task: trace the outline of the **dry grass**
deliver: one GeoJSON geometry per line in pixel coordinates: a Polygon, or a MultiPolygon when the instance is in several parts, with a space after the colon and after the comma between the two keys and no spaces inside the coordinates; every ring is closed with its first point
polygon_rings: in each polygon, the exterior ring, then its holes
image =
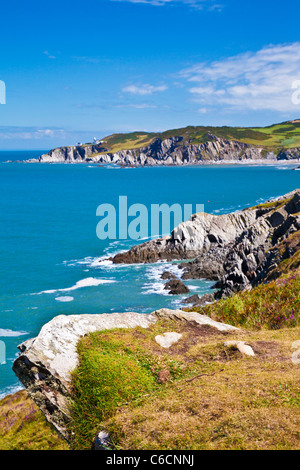
{"type": "Polygon", "coordinates": [[[114,342],[116,334],[135,355],[139,349],[139,361],[143,350],[145,355],[141,363],[147,364],[155,377],[159,377],[159,371],[169,371],[163,383],[157,383],[153,390],[147,393],[142,392],[124,404],[119,404],[108,417],[102,416],[101,422],[94,423],[93,433],[100,426],[109,430],[116,448],[127,450],[176,450],[263,449],[300,449],[300,367],[292,362],[292,343],[300,337],[300,327],[271,331],[221,333],[212,328],[201,328],[180,322],[171,323],[164,321],[146,330],[137,329],[130,331],[121,330],[105,334],[107,340],[114,342]],[[165,331],[174,331],[181,332],[183,336],[179,342],[168,350],[163,349],[153,341],[154,336],[165,331]],[[236,351],[225,347],[224,342],[228,339],[242,339],[252,346],[256,354],[254,358],[243,356],[236,351]]]}
{"type": "Polygon", "coordinates": [[[8,395],[0,401],[0,450],[68,450],[69,448],[65,441],[59,437],[57,433],[46,421],[42,413],[35,404],[28,396],[26,391],[21,391],[12,395],[8,395]]]}

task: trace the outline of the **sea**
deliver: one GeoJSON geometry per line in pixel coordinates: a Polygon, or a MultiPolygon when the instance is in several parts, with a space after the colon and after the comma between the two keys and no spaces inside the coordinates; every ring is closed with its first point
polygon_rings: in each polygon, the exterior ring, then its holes
{"type": "MultiPolygon", "coordinates": [[[[0,362],[0,398],[23,388],[12,370],[12,365],[19,353],[17,346],[26,340],[37,336],[42,326],[57,315],[94,314],[131,311],[149,313],[159,308],[181,308],[187,295],[210,293],[214,283],[205,279],[185,281],[190,289],[190,294],[172,296],[165,289],[161,274],[167,270],[182,275],[177,263],[162,262],[151,264],[115,265],[108,258],[146,240],[121,237],[118,230],[115,237],[100,239],[97,234],[97,227],[100,220],[98,207],[107,204],[115,208],[117,219],[120,196],[127,197],[128,208],[138,204],[146,207],[151,220],[151,211],[154,204],[181,205],[203,205],[205,212],[216,214],[228,213],[252,206],[291,191],[299,186],[300,172],[295,170],[300,164],[278,163],[267,165],[225,165],[123,168],[111,165],[83,164],[49,164],[27,163],[22,161],[47,153],[47,149],[27,151],[0,151],[0,351],[2,355],[0,362]]],[[[161,222],[161,234],[148,233],[149,237],[164,235],[161,222]]]]}

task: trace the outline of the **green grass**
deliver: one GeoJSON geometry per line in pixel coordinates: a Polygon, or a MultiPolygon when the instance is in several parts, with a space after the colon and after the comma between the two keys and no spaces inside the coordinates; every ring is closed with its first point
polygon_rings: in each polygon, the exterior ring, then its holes
{"type": "Polygon", "coordinates": [[[0,401],[0,450],[69,450],[69,446],[67,445],[66,441],[59,437],[57,433],[50,424],[45,421],[45,417],[32,400],[28,396],[26,391],[21,391],[12,395],[8,395],[0,401]]]}
{"type": "Polygon", "coordinates": [[[299,370],[291,360],[293,342],[299,338],[300,327],[284,328],[278,330],[244,331],[222,333],[210,328],[198,328],[179,321],[162,320],[145,330],[139,328],[93,333],[82,340],[79,348],[80,363],[76,373],[73,399],[75,418],[72,428],[74,434],[74,449],[90,449],[96,432],[104,428],[110,433],[114,450],[150,450],[299,449],[300,423],[299,379],[299,370]],[[182,334],[181,340],[166,351],[154,342],[154,336],[166,331],[176,331],[182,334]],[[242,356],[236,351],[224,347],[224,342],[229,339],[241,339],[252,346],[256,354],[255,358],[242,356]],[[157,376],[162,370],[168,379],[158,384],[157,376]],[[133,370],[132,383],[129,388],[127,381],[133,370]],[[88,356],[91,360],[87,368],[85,363],[88,356]],[[105,351],[105,361],[99,359],[105,351]],[[120,368],[115,361],[121,364],[120,368]]]}
{"type": "Polygon", "coordinates": [[[78,351],[80,360],[80,367],[73,373],[73,390],[76,397],[73,409],[73,431],[76,435],[73,445],[77,448],[86,448],[87,441],[89,446],[96,431],[95,422],[99,428],[104,420],[111,416],[120,404],[136,399],[141,395],[153,389],[155,381],[144,359],[138,356],[138,352],[128,348],[122,338],[122,329],[117,332],[113,330],[108,333],[96,333],[90,335],[79,343],[78,351]]]}
{"type": "Polygon", "coordinates": [[[227,299],[221,300],[202,309],[196,309],[200,313],[204,313],[216,320],[231,324],[248,329],[276,329],[286,327],[293,327],[300,324],[300,274],[299,272],[292,276],[278,279],[267,284],[260,285],[249,292],[239,293],[227,299]]]}
{"type": "Polygon", "coordinates": [[[300,367],[292,362],[293,345],[300,337],[300,236],[298,231],[277,246],[279,255],[288,248],[295,253],[280,263],[270,274],[273,280],[231,297],[200,308],[189,309],[226,323],[239,327],[238,331],[223,333],[209,327],[200,327],[180,321],[160,320],[149,328],[121,329],[94,333],[85,337],[79,344],[79,365],[74,374],[73,385],[73,422],[70,429],[74,434],[74,448],[91,448],[95,432],[105,428],[111,435],[113,448],[125,450],[230,450],[258,450],[299,449],[300,427],[300,367]],[[155,336],[167,331],[181,332],[182,337],[177,344],[166,350],[160,347],[154,340],[155,336]],[[246,341],[255,351],[255,357],[245,357],[233,349],[224,347],[224,342],[229,339],[246,341]],[[158,380],[161,373],[166,378],[162,381],[158,380]]]}
{"type": "Polygon", "coordinates": [[[163,132],[155,133],[138,131],[130,133],[120,133],[109,136],[102,139],[104,141],[102,153],[115,152],[122,150],[132,150],[141,148],[147,146],[157,138],[162,140],[173,137],[180,137],[181,139],[178,145],[184,145],[201,144],[211,140],[211,135],[230,140],[236,140],[249,145],[263,147],[268,151],[273,151],[277,153],[283,148],[291,148],[300,147],[300,123],[289,121],[279,124],[275,124],[271,126],[254,128],[232,127],[225,126],[221,127],[203,126],[190,126],[183,128],[168,130],[163,132]]]}

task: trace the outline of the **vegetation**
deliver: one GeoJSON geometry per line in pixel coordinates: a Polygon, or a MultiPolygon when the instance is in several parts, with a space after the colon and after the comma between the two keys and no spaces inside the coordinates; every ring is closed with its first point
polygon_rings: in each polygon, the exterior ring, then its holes
{"type": "Polygon", "coordinates": [[[74,421],[72,429],[75,433],[73,447],[80,449],[90,449],[96,432],[104,428],[110,432],[113,448],[121,450],[157,450],[286,449],[299,449],[300,425],[300,401],[299,368],[291,360],[293,342],[299,338],[300,327],[273,330],[247,331],[242,330],[234,333],[221,333],[209,327],[194,327],[186,323],[161,320],[149,329],[120,330],[94,333],[83,339],[80,345],[80,364],[75,374],[74,391],[74,421]],[[182,334],[180,341],[168,350],[163,350],[154,340],[155,335],[166,331],[176,331],[182,334]],[[255,357],[242,356],[236,351],[225,347],[224,342],[229,339],[240,339],[250,344],[256,353],[255,357]],[[86,367],[88,357],[95,354],[99,357],[107,350],[103,382],[102,375],[103,362],[93,362],[86,367]],[[113,365],[117,351],[122,359],[122,368],[113,365]],[[131,369],[135,371],[131,388],[126,386],[131,369]],[[109,343],[112,349],[112,355],[105,347],[109,343]]]}
{"type": "Polygon", "coordinates": [[[0,401],[0,450],[68,450],[69,447],[65,441],[59,437],[57,433],[45,420],[44,416],[32,400],[28,396],[26,391],[20,391],[15,394],[7,396],[0,401]]]}
{"type": "Polygon", "coordinates": [[[185,145],[200,144],[212,140],[212,135],[229,140],[236,140],[249,145],[258,146],[266,148],[265,152],[272,151],[279,153],[280,149],[300,147],[300,120],[295,120],[272,125],[273,126],[254,128],[231,127],[225,126],[221,127],[203,126],[189,126],[185,128],[175,129],[157,133],[138,132],[111,135],[102,139],[104,141],[102,153],[115,152],[128,149],[129,150],[141,148],[147,146],[157,138],[162,140],[173,137],[180,137],[181,139],[178,145],[185,145]]]}
{"type": "MultiPolygon", "coordinates": [[[[274,247],[278,261],[265,282],[248,291],[238,293],[231,297],[195,310],[216,320],[238,326],[239,331],[221,332],[209,326],[196,326],[191,323],[161,319],[149,328],[117,329],[92,333],[82,338],[78,345],[79,364],[72,377],[72,417],[70,428],[72,439],[71,447],[75,449],[91,449],[96,433],[105,428],[111,435],[111,448],[123,450],[280,450],[300,449],[300,364],[291,359],[300,338],[300,230],[274,247]],[[168,331],[181,333],[181,339],[168,350],[156,344],[155,336],[168,331]],[[243,340],[256,352],[254,357],[245,356],[233,348],[224,346],[226,340],[243,340]]],[[[67,449],[68,447],[45,421],[42,414],[23,391],[0,400],[0,449],[67,449]]]]}
{"type": "Polygon", "coordinates": [[[279,263],[270,274],[269,281],[254,288],[201,308],[190,308],[216,320],[238,326],[240,330],[229,333],[222,333],[210,327],[198,327],[181,322],[161,320],[148,329],[120,330],[93,333],[82,340],[78,348],[80,359],[79,366],[74,375],[74,396],[73,420],[74,448],[90,448],[96,432],[102,429],[108,430],[112,438],[112,446],[117,449],[175,449],[179,450],[246,449],[299,449],[300,425],[300,368],[292,360],[293,344],[300,336],[300,233],[296,232],[276,247],[279,260],[287,250],[293,254],[279,263]],[[155,342],[155,336],[167,331],[175,331],[182,334],[181,340],[166,351],[155,342]],[[255,352],[255,357],[243,356],[235,350],[226,348],[223,343],[229,339],[242,340],[250,344],[255,352]]]}

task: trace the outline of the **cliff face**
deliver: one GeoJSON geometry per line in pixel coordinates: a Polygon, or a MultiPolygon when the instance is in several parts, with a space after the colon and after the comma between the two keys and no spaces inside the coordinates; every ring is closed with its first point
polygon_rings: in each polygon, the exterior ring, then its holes
{"type": "Polygon", "coordinates": [[[228,140],[210,134],[208,142],[200,144],[192,144],[182,143],[182,137],[174,137],[162,140],[158,138],[154,139],[150,144],[144,147],[132,150],[121,150],[114,153],[103,153],[103,148],[100,144],[57,148],[41,156],[38,161],[44,163],[71,163],[90,162],[108,164],[147,166],[160,165],[179,165],[227,161],[278,160],[300,159],[300,148],[289,149],[280,151],[277,156],[272,151],[262,147],[254,147],[238,141],[228,140]]]}
{"type": "MultiPolygon", "coordinates": [[[[218,216],[202,213],[193,215],[190,220],[181,224],[168,236],[143,243],[135,246],[125,253],[118,254],[111,260],[116,264],[144,263],[164,260],[195,259],[181,265],[183,272],[182,279],[203,278],[217,281],[215,287],[220,290],[214,296],[218,298],[228,296],[235,292],[249,288],[263,281],[277,263],[279,254],[278,244],[300,229],[300,190],[296,190],[267,204],[233,213],[218,216]]],[[[285,251],[280,258],[288,258],[292,253],[285,251]]]]}

